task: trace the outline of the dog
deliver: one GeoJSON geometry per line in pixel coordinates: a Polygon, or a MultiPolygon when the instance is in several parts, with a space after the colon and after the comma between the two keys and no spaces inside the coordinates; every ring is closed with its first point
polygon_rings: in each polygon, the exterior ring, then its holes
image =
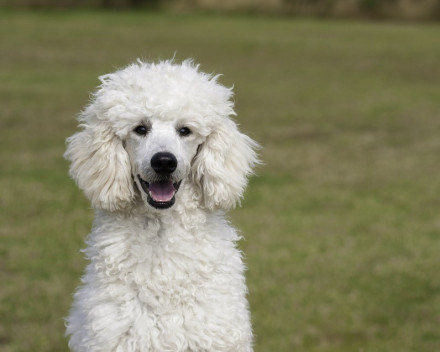
{"type": "Polygon", "coordinates": [[[176,64],[173,60],[148,63],[139,60],[125,68],[100,77],[101,83],[90,103],[79,116],[81,130],[67,139],[66,159],[70,161],[70,175],[90,201],[95,213],[93,227],[87,241],[86,257],[89,261],[80,287],[75,294],[72,307],[66,322],[70,350],[77,352],[146,352],[253,351],[253,338],[242,256],[235,243],[241,238],[225,217],[225,212],[240,202],[249,177],[258,162],[258,144],[240,131],[231,117],[235,115],[232,89],[218,83],[218,76],[203,73],[191,59],[176,64]]]}

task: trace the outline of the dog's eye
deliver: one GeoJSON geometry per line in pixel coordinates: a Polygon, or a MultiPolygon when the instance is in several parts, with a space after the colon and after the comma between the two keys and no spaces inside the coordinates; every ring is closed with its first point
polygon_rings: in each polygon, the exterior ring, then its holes
{"type": "Polygon", "coordinates": [[[180,136],[187,136],[191,134],[192,133],[190,129],[187,127],[183,127],[179,129],[178,132],[180,136]]]}
{"type": "Polygon", "coordinates": [[[134,132],[138,134],[138,135],[142,135],[143,136],[147,134],[148,130],[145,126],[141,125],[137,126],[134,130],[134,132]]]}

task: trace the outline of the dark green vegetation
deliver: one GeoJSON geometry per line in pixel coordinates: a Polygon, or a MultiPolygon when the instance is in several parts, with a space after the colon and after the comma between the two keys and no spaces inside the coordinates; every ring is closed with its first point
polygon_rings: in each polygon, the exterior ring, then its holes
{"type": "Polygon", "coordinates": [[[140,57],[146,59],[195,57],[205,71],[223,73],[222,83],[235,86],[238,117],[241,129],[263,144],[262,157],[265,163],[251,182],[242,207],[231,212],[231,218],[247,238],[241,244],[246,256],[257,352],[274,351],[375,351],[440,351],[440,83],[440,27],[432,25],[406,25],[233,17],[98,13],[2,13],[0,27],[0,351],[67,351],[63,322],[84,265],[80,251],[91,224],[92,213],[86,200],[67,175],[67,163],[62,159],[65,138],[76,130],[75,114],[88,102],[88,94],[98,83],[97,76],[114,70],[140,57]]]}
{"type": "Polygon", "coordinates": [[[420,20],[440,20],[440,0],[257,0],[235,0],[231,1],[217,0],[0,0],[0,8],[31,9],[91,9],[124,10],[131,9],[168,10],[180,12],[202,11],[226,13],[281,14],[292,16],[302,15],[329,18],[358,18],[408,20],[420,20]]]}

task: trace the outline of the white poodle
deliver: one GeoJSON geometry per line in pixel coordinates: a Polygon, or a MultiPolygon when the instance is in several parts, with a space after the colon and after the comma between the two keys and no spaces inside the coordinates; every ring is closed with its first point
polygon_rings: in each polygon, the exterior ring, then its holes
{"type": "Polygon", "coordinates": [[[70,337],[69,347],[74,351],[133,352],[164,351],[252,351],[252,335],[242,257],[235,244],[240,237],[224,217],[224,211],[232,207],[240,200],[253,167],[258,162],[255,150],[258,144],[237,130],[237,126],[229,117],[234,114],[231,90],[219,84],[216,77],[202,73],[190,60],[177,65],[171,61],[149,64],[140,62],[100,78],[102,83],[89,106],[80,115],[81,131],[68,138],[65,156],[71,162],[70,173],[89,199],[96,212],[93,228],[87,242],[86,256],[90,262],[82,279],[83,284],[76,293],[67,324],[67,333],[70,337]]]}

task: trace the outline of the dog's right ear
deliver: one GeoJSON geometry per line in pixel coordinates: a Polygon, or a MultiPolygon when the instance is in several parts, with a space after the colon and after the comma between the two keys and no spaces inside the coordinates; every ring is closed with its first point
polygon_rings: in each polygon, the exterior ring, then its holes
{"type": "Polygon", "coordinates": [[[90,106],[81,116],[83,130],[75,134],[67,139],[67,148],[64,157],[71,162],[69,173],[76,182],[79,188],[82,189],[94,208],[113,211],[122,209],[126,207],[132,202],[135,195],[131,173],[131,168],[128,155],[123,146],[121,139],[115,135],[110,126],[105,121],[99,120],[89,115],[94,113],[90,106]]]}

